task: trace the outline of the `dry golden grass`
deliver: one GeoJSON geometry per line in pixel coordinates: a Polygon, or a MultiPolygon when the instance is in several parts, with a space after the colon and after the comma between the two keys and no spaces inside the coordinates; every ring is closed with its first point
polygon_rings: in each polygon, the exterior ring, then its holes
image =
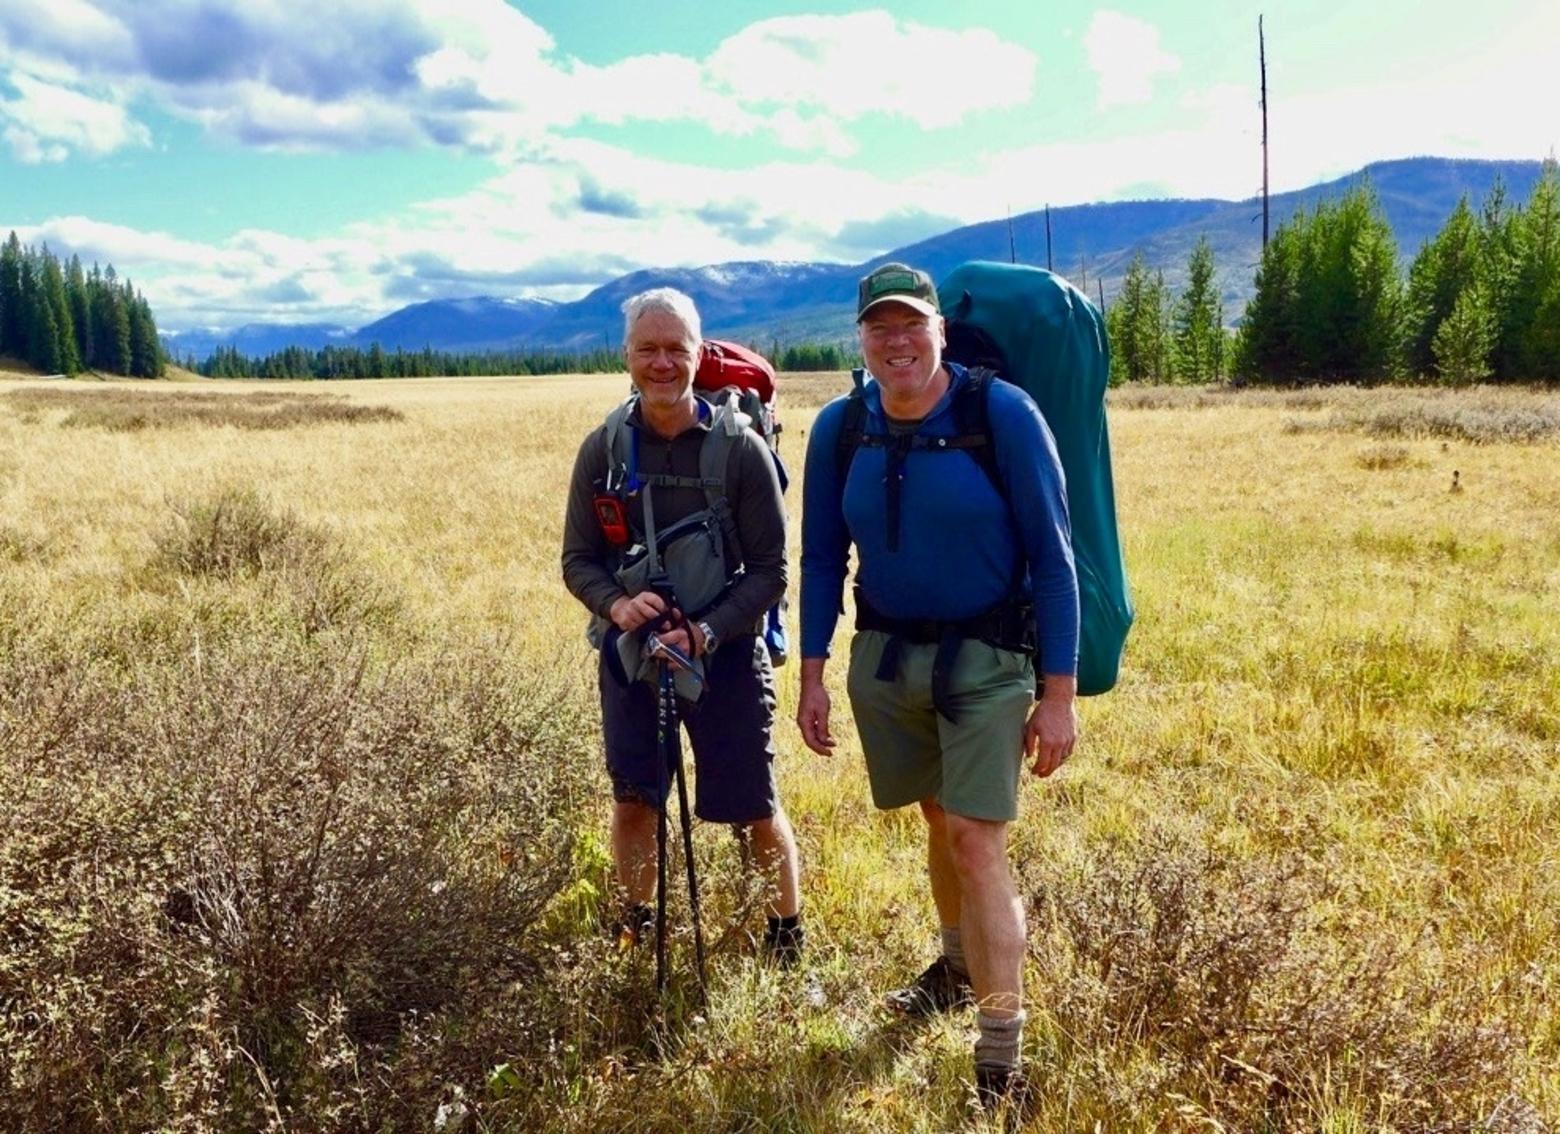
{"type": "MultiPolygon", "coordinates": [[[[1084,743],[1060,777],[1027,785],[1013,853],[1037,915],[1028,980],[1035,1008],[1027,1043],[1042,1089],[1031,1124],[1037,1130],[1535,1130],[1560,1118],[1560,885],[1554,849],[1560,830],[1560,651],[1560,491],[1554,439],[1473,442],[1419,428],[1382,442],[1368,430],[1369,397],[1169,392],[1120,398],[1111,419],[1118,505],[1138,613],[1119,689],[1084,705],[1084,743]],[[1123,965],[1110,977],[1088,924],[1121,934],[1123,965]],[[1219,1000],[1223,979],[1248,991],[1249,1005],[1219,1000]],[[1289,914],[1265,901],[1273,894],[1304,896],[1289,914]]],[[[0,604],[0,632],[16,610],[67,641],[82,620],[158,621],[295,601],[304,571],[190,575],[158,552],[192,507],[245,488],[289,524],[274,546],[309,549],[317,531],[343,572],[383,591],[365,630],[376,657],[500,639],[520,672],[567,683],[570,721],[590,721],[592,673],[582,612],[557,579],[564,490],[577,443],[627,389],[622,376],[205,386],[217,398],[300,390],[398,411],[400,422],[312,425],[275,434],[192,422],[131,434],[75,429],[0,398],[0,604]]],[[[806,754],[788,723],[779,732],[782,790],[802,842],[812,957],[796,981],[752,966],[731,928],[751,906],[729,838],[699,830],[712,933],[734,943],[715,958],[714,1004],[700,1027],[683,999],[660,1025],[643,967],[609,956],[592,933],[604,860],[599,841],[584,840],[576,886],[555,907],[536,961],[558,993],[522,983],[427,1025],[443,1039],[352,1051],[381,1070],[324,1125],[427,1124],[457,1086],[485,1129],[942,1130],[964,1122],[968,1050],[963,1020],[910,1032],[883,1021],[877,996],[927,960],[933,940],[918,818],[871,808],[834,666],[842,751],[830,762],[806,754]],[[505,1059],[524,1069],[519,1085],[483,1075],[505,1059]]],[[[850,381],[847,375],[787,376],[782,394],[794,554],[803,449],[814,411],[850,381]]],[[[1479,394],[1391,392],[1398,412],[1492,412],[1479,394]]],[[[795,705],[795,667],[781,671],[782,717],[795,705]]]]}

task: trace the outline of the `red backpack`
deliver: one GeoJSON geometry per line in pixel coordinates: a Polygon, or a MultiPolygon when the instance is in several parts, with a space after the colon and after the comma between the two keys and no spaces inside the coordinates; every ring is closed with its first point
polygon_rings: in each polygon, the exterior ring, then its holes
{"type": "MultiPolygon", "coordinates": [[[[772,364],[759,353],[735,343],[707,339],[701,345],[700,357],[693,384],[713,402],[722,403],[734,400],[736,408],[751,421],[751,426],[768,443],[783,492],[788,484],[788,476],[778,451],[778,443],[781,426],[776,416],[776,375],[772,364]]],[[[788,635],[782,618],[788,602],[784,596],[766,613],[763,635],[774,666],[783,665],[788,655],[788,635]]]]}
{"type": "Polygon", "coordinates": [[[735,392],[739,409],[752,420],[752,427],[767,441],[773,453],[778,451],[778,434],[782,431],[776,415],[776,392],[775,371],[771,363],[760,354],[741,345],[725,341],[706,339],[701,345],[700,356],[694,379],[694,387],[714,400],[725,400],[725,395],[735,392]]]}

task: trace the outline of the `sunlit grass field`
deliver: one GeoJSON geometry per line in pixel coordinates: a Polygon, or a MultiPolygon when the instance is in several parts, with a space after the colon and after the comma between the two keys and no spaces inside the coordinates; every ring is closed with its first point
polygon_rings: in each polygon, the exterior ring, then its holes
{"type": "MultiPolygon", "coordinates": [[[[752,957],[760,902],[729,834],[701,827],[697,841],[712,954],[709,1004],[700,1005],[686,936],[674,941],[674,992],[658,1003],[647,958],[607,943],[606,787],[594,744],[594,662],[557,567],[565,487],[578,443],[628,387],[621,376],[294,384],[0,383],[0,1128],[426,1129],[924,1131],[983,1127],[968,1097],[969,1017],[913,1029],[883,1015],[879,996],[929,961],[936,941],[917,816],[872,810],[835,663],[840,752],[826,761],[804,750],[791,723],[797,669],[781,669],[781,789],[802,845],[809,958],[798,972],[771,972],[752,957]],[[376,886],[386,900],[365,907],[342,895],[376,886]]],[[[1061,774],[1026,786],[1012,851],[1030,913],[1030,1107],[1005,1119],[1038,1130],[1541,1130],[1560,1121],[1560,626],[1560,394],[1479,391],[1169,392],[1114,394],[1110,421],[1118,507],[1137,615],[1117,690],[1082,704],[1084,740],[1061,774]]],[[[781,395],[795,582],[802,456],[813,414],[849,377],[786,375],[781,395]]]]}

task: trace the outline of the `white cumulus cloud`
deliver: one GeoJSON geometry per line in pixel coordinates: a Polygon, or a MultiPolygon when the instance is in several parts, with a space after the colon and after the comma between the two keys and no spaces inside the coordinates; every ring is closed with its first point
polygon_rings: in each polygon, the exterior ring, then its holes
{"type": "Polygon", "coordinates": [[[852,120],[874,113],[897,115],[927,128],[949,127],[978,110],[1021,105],[1031,97],[1037,60],[1031,52],[984,29],[949,30],[901,21],[878,9],[838,16],[795,16],[759,21],[724,41],[709,58],[706,69],[713,80],[747,106],[768,105],[810,109],[837,119],[852,120]]]}
{"type": "Polygon", "coordinates": [[[1091,21],[1084,40],[1089,66],[1094,71],[1098,84],[1098,105],[1102,110],[1114,106],[1147,103],[1152,99],[1155,81],[1160,77],[1180,71],[1181,60],[1161,48],[1159,30],[1151,24],[1114,11],[1103,10],[1096,13],[1091,21]]]}
{"type": "Polygon", "coordinates": [[[5,123],[4,135],[18,159],[24,162],[57,161],[74,151],[97,157],[129,145],[149,145],[151,136],[144,126],[130,118],[123,106],[20,72],[11,74],[8,81],[17,93],[13,98],[0,98],[0,121],[5,123]]]}

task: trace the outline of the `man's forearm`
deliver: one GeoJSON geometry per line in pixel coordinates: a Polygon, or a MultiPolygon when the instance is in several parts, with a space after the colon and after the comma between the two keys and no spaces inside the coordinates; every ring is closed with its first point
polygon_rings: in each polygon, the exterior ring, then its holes
{"type": "Polygon", "coordinates": [[[1077,682],[1075,674],[1055,674],[1047,673],[1042,675],[1042,684],[1041,699],[1048,700],[1072,701],[1076,698],[1077,682]]]}

